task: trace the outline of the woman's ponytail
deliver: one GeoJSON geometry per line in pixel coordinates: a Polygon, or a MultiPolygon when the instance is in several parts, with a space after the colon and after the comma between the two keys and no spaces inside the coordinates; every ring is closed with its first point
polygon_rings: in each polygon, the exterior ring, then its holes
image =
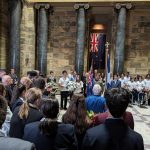
{"type": "Polygon", "coordinates": [[[22,119],[27,119],[29,111],[29,107],[27,102],[23,102],[23,104],[22,104],[18,113],[18,114],[21,120],[22,119]]]}
{"type": "Polygon", "coordinates": [[[43,100],[44,102],[41,108],[44,116],[45,116],[44,120],[42,121],[41,122],[39,126],[39,128],[42,134],[49,136],[55,136],[57,131],[58,125],[57,119],[59,111],[59,104],[57,100],[55,99],[45,99],[43,100]]]}
{"type": "Polygon", "coordinates": [[[20,108],[18,115],[19,115],[20,119],[27,119],[29,112],[29,104],[31,104],[31,105],[35,103],[37,100],[37,99],[41,99],[42,95],[42,93],[40,89],[34,88],[30,88],[27,92],[25,98],[26,96],[26,101],[24,101],[20,108]]]}

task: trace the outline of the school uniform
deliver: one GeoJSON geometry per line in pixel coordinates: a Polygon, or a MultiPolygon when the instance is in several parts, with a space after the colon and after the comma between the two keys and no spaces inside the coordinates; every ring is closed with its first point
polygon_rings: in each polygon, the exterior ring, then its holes
{"type": "Polygon", "coordinates": [[[59,84],[62,86],[61,91],[61,108],[66,109],[67,109],[67,98],[69,94],[69,92],[67,88],[66,90],[67,85],[69,82],[70,81],[68,77],[64,78],[65,77],[61,77],[59,80],[59,84]]]}

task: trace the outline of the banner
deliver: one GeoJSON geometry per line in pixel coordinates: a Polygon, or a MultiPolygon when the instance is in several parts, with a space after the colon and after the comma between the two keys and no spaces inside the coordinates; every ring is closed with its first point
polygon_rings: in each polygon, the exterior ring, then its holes
{"type": "Polygon", "coordinates": [[[94,71],[96,69],[105,69],[105,48],[106,38],[106,34],[102,33],[91,33],[90,36],[90,43],[89,58],[89,66],[90,68],[93,60],[93,67],[94,71]]]}

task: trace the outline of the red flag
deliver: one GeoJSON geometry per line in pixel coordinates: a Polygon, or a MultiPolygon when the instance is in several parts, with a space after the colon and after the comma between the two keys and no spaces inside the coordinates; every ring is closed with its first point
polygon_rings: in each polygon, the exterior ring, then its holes
{"type": "Polygon", "coordinates": [[[91,36],[90,46],[91,44],[90,48],[90,52],[98,52],[98,39],[99,33],[93,33],[89,36],[91,36]]]}

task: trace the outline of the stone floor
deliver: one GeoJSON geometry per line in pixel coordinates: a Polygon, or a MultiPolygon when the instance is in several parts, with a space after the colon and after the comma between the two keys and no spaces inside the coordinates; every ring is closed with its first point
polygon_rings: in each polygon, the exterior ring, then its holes
{"type": "Polygon", "coordinates": [[[145,108],[141,108],[136,105],[132,106],[134,107],[128,107],[128,111],[132,112],[134,118],[134,122],[135,126],[134,125],[134,130],[141,134],[143,138],[145,147],[145,150],[150,150],[150,106],[148,106],[145,108]]]}
{"type": "MultiPolygon", "coordinates": [[[[128,107],[128,109],[127,110],[131,112],[133,114],[134,120],[134,130],[142,135],[144,141],[145,149],[146,150],[150,150],[150,106],[148,106],[145,108],[140,108],[139,106],[135,105],[131,106],[133,107],[128,107]]],[[[61,120],[62,115],[66,112],[63,110],[62,109],[59,116],[59,120],[61,120]]],[[[58,98],[60,103],[60,96],[57,96],[57,100],[58,98]]]]}

